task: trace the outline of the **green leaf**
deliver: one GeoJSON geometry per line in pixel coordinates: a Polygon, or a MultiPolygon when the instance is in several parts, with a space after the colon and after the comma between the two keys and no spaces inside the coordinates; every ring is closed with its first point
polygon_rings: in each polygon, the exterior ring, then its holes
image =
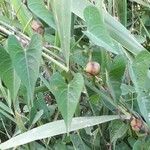
{"type": "Polygon", "coordinates": [[[94,92],[96,93],[101,97],[104,104],[107,108],[113,111],[116,110],[117,106],[116,102],[115,104],[113,100],[108,93],[109,92],[105,92],[101,90],[100,90],[94,86],[92,86],[94,85],[86,80],[85,81],[85,85],[89,88],[94,92]]]}
{"type": "Polygon", "coordinates": [[[16,97],[20,86],[20,80],[16,73],[12,64],[12,62],[10,56],[2,46],[0,46],[0,77],[8,89],[9,89],[11,96],[11,97],[14,101],[16,97]]]}
{"type": "Polygon", "coordinates": [[[131,148],[123,141],[119,141],[121,142],[117,144],[115,150],[131,150],[131,148]]]}
{"type": "Polygon", "coordinates": [[[10,108],[2,102],[0,102],[0,108],[6,111],[6,112],[11,114],[12,116],[13,114],[13,112],[11,108],[10,108]]]}
{"type": "Polygon", "coordinates": [[[0,114],[1,114],[6,118],[7,118],[13,122],[16,123],[16,120],[8,113],[3,110],[0,109],[0,114]]]}
{"type": "Polygon", "coordinates": [[[87,30],[88,31],[84,32],[94,44],[95,44],[106,49],[107,50],[112,52],[116,54],[118,54],[118,53],[112,40],[108,33],[105,25],[103,16],[103,12],[102,10],[98,10],[96,7],[92,6],[89,6],[85,8],[84,13],[84,17],[87,24],[87,30]]]}
{"type": "Polygon", "coordinates": [[[30,125],[34,125],[37,121],[39,121],[42,116],[44,111],[42,110],[38,111],[35,115],[33,121],[32,119],[32,124],[30,125]]]}
{"type": "Polygon", "coordinates": [[[69,128],[71,121],[76,109],[82,90],[83,90],[84,82],[82,75],[78,73],[76,74],[75,75],[73,80],[68,84],[65,81],[62,76],[58,73],[55,73],[51,78],[49,83],[44,80],[43,81],[44,83],[51,92],[52,92],[56,99],[58,106],[59,109],[63,117],[67,127],[67,129],[69,128]]]}
{"type": "Polygon", "coordinates": [[[43,1],[44,0],[27,0],[29,9],[38,17],[41,19],[51,27],[54,29],[56,29],[56,27],[52,13],[53,12],[48,11],[45,7],[45,5],[43,1]]]}
{"type": "MultiPolygon", "coordinates": [[[[133,146],[133,150],[139,150],[144,149],[144,146],[145,142],[141,140],[137,140],[134,144],[133,146]]],[[[147,148],[147,150],[148,150],[148,149],[147,148]]]]}
{"type": "Polygon", "coordinates": [[[126,95],[131,93],[135,93],[135,88],[133,86],[125,84],[121,84],[122,95],[126,95]]]}
{"type": "Polygon", "coordinates": [[[54,146],[54,150],[61,150],[59,149],[64,150],[68,150],[67,147],[66,143],[62,142],[57,142],[54,146]]]}
{"type": "Polygon", "coordinates": [[[116,3],[117,13],[119,17],[120,22],[126,27],[127,25],[127,0],[123,0],[119,1],[121,0],[116,0],[115,3],[116,3]]]}
{"type": "Polygon", "coordinates": [[[113,143],[114,144],[114,148],[115,146],[116,141],[123,136],[124,136],[128,129],[128,125],[123,122],[119,120],[114,120],[116,121],[112,121],[109,127],[110,131],[110,135],[111,143],[113,143]]]}
{"type": "Polygon", "coordinates": [[[34,33],[32,33],[32,29],[30,25],[30,22],[32,18],[32,16],[28,9],[26,7],[21,0],[12,0],[9,2],[13,5],[13,9],[14,8],[19,21],[20,21],[21,24],[23,28],[23,31],[26,31],[30,36],[34,33]]]}
{"type": "MultiPolygon", "coordinates": [[[[136,55],[141,51],[145,49],[141,46],[141,44],[136,41],[136,40],[125,27],[110,15],[106,12],[104,12],[104,20],[106,24],[106,27],[109,32],[109,33],[113,39],[120,43],[123,47],[127,48],[130,52],[136,55]]],[[[72,3],[72,12],[81,18],[84,19],[83,12],[86,7],[92,4],[85,0],[73,0],[72,3]]]]}
{"type": "MultiPolygon", "coordinates": [[[[9,140],[1,144],[0,145],[0,149],[6,149],[14,147],[28,143],[33,141],[42,139],[55,136],[58,135],[66,133],[66,127],[64,121],[65,120],[58,120],[60,121],[56,121],[49,123],[48,123],[39,127],[33,129],[17,136],[12,138],[9,140]]],[[[113,115],[111,116],[107,115],[105,116],[87,117],[81,117],[73,118],[72,121],[69,132],[74,131],[84,128],[92,126],[103,123],[113,120],[118,119],[121,117],[117,115],[113,115]]]]}
{"type": "Polygon", "coordinates": [[[148,73],[149,75],[150,61],[150,53],[148,51],[144,51],[142,52],[138,55],[137,56],[133,62],[132,67],[133,65],[133,70],[135,73],[137,82],[137,86],[140,88],[140,92],[141,91],[145,89],[149,90],[150,89],[150,85],[149,82],[150,84],[148,73]]]}
{"type": "Polygon", "coordinates": [[[122,58],[122,57],[118,55],[119,56],[116,56],[110,68],[112,69],[108,72],[106,72],[106,80],[108,81],[106,81],[110,92],[112,96],[116,103],[117,102],[118,102],[120,98],[121,92],[121,86],[122,80],[124,73],[126,65],[125,62],[124,58],[122,58]]]}
{"type": "Polygon", "coordinates": [[[71,134],[70,137],[74,147],[74,149],[79,150],[90,150],[90,148],[85,144],[80,136],[81,135],[75,134],[71,134]]]}
{"type": "MultiPolygon", "coordinates": [[[[45,100],[44,99],[43,93],[38,93],[37,95],[37,99],[38,100],[34,101],[34,106],[36,109],[37,110],[43,110],[43,116],[41,117],[48,118],[46,119],[50,120],[50,116],[54,113],[52,112],[56,110],[53,108],[55,110],[53,110],[48,107],[47,108],[47,104],[45,100]]],[[[53,107],[55,106],[50,106],[53,107]]]]}
{"type": "Polygon", "coordinates": [[[145,119],[150,126],[150,116],[149,118],[150,112],[150,95],[149,97],[150,91],[150,77],[148,76],[149,72],[150,62],[150,53],[148,51],[144,51],[137,55],[137,56],[133,62],[129,67],[130,67],[130,74],[135,87],[135,89],[138,95],[137,98],[139,107],[142,114],[145,119]]]}
{"type": "Polygon", "coordinates": [[[135,142],[133,146],[133,150],[150,150],[150,139],[148,136],[147,139],[144,140],[144,138],[140,138],[135,142]]]}
{"type": "Polygon", "coordinates": [[[122,24],[117,21],[110,15],[106,12],[105,15],[105,21],[110,34],[112,38],[116,40],[118,42],[124,47],[128,49],[126,50],[129,50],[132,54],[136,55],[140,52],[146,49],[135,39],[135,38],[122,24]]]}
{"type": "Polygon", "coordinates": [[[64,56],[66,61],[67,66],[69,69],[69,63],[70,47],[70,41],[71,37],[70,39],[71,33],[71,6],[72,0],[54,0],[53,3],[53,10],[55,18],[55,23],[56,21],[57,28],[61,43],[61,47],[63,51],[64,56]]]}
{"type": "Polygon", "coordinates": [[[24,84],[26,88],[28,93],[28,97],[30,101],[29,104],[32,105],[33,96],[34,92],[35,84],[38,77],[39,70],[41,58],[41,52],[42,48],[41,39],[38,35],[34,34],[32,38],[30,43],[27,49],[23,49],[18,41],[15,36],[11,35],[8,39],[8,50],[10,54],[14,67],[23,84],[24,84]]]}
{"type": "Polygon", "coordinates": [[[39,141],[36,142],[36,141],[31,143],[27,146],[27,145],[24,147],[18,148],[21,150],[28,149],[28,147],[29,145],[30,149],[35,150],[46,150],[48,149],[44,147],[46,146],[42,145],[42,143],[37,142],[39,141]]]}

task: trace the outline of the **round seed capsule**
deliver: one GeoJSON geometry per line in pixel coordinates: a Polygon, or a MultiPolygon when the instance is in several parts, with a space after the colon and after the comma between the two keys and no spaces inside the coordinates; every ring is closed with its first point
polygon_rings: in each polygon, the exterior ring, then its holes
{"type": "Polygon", "coordinates": [[[100,72],[100,64],[94,61],[90,61],[92,62],[88,62],[85,69],[86,72],[94,76],[98,75],[100,72]]]}

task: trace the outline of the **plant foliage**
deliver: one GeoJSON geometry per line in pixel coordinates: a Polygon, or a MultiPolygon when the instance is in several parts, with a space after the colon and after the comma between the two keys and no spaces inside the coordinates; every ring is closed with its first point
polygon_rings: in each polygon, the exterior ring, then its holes
{"type": "Polygon", "coordinates": [[[1,140],[0,149],[23,149],[27,150],[40,149],[44,150],[57,149],[71,150],[75,149],[82,150],[103,150],[107,149],[122,150],[137,150],[139,149],[148,150],[150,146],[150,51],[150,2],[146,0],[105,0],[101,1],[97,0],[36,0],[0,0],[0,138],[1,140]]]}

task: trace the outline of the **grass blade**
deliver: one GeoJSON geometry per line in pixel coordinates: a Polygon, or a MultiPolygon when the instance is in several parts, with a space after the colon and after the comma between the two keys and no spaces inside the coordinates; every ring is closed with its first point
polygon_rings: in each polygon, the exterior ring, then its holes
{"type": "MultiPolygon", "coordinates": [[[[56,121],[49,123],[48,123],[39,127],[33,129],[17,136],[12,138],[9,140],[1,144],[0,145],[0,149],[6,149],[14,147],[21,145],[37,140],[43,139],[48,137],[52,137],[58,135],[66,133],[66,128],[65,124],[63,120],[58,120],[60,121],[56,121]]],[[[70,131],[73,131],[88,127],[103,123],[113,120],[118,119],[121,117],[118,115],[114,115],[110,116],[106,115],[106,116],[87,117],[81,117],[73,118],[71,125],[70,131]]],[[[127,119],[129,118],[124,118],[127,119]]]]}
{"type": "Polygon", "coordinates": [[[69,68],[69,62],[70,48],[70,44],[71,28],[71,6],[72,0],[60,0],[62,1],[57,0],[53,0],[53,9],[55,20],[57,27],[58,32],[60,39],[61,43],[61,47],[63,51],[63,52],[66,62],[67,67],[69,68]]]}

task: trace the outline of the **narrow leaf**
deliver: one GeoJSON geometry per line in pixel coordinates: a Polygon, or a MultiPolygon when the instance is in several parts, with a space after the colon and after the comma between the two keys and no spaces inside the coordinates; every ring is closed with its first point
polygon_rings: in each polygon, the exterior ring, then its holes
{"type": "Polygon", "coordinates": [[[69,69],[69,63],[70,47],[70,41],[71,37],[70,39],[71,33],[71,6],[72,0],[53,0],[53,10],[55,18],[55,23],[56,21],[57,28],[61,43],[61,47],[63,51],[64,56],[66,61],[67,66],[69,69]]]}
{"type": "Polygon", "coordinates": [[[0,108],[6,111],[6,112],[11,114],[12,116],[13,114],[13,113],[12,109],[7,106],[7,105],[2,102],[0,102],[0,108]]]}
{"type": "MultiPolygon", "coordinates": [[[[14,147],[28,143],[33,141],[42,139],[55,136],[58,135],[66,133],[66,128],[65,124],[63,120],[58,120],[60,121],[56,121],[49,123],[48,123],[39,127],[33,129],[17,136],[12,138],[9,140],[1,144],[0,145],[0,149],[6,149],[14,147]]],[[[103,123],[113,120],[118,119],[121,117],[117,115],[113,115],[115,116],[105,116],[87,117],[81,117],[73,118],[69,132],[73,131],[88,127],[103,123]]]]}

